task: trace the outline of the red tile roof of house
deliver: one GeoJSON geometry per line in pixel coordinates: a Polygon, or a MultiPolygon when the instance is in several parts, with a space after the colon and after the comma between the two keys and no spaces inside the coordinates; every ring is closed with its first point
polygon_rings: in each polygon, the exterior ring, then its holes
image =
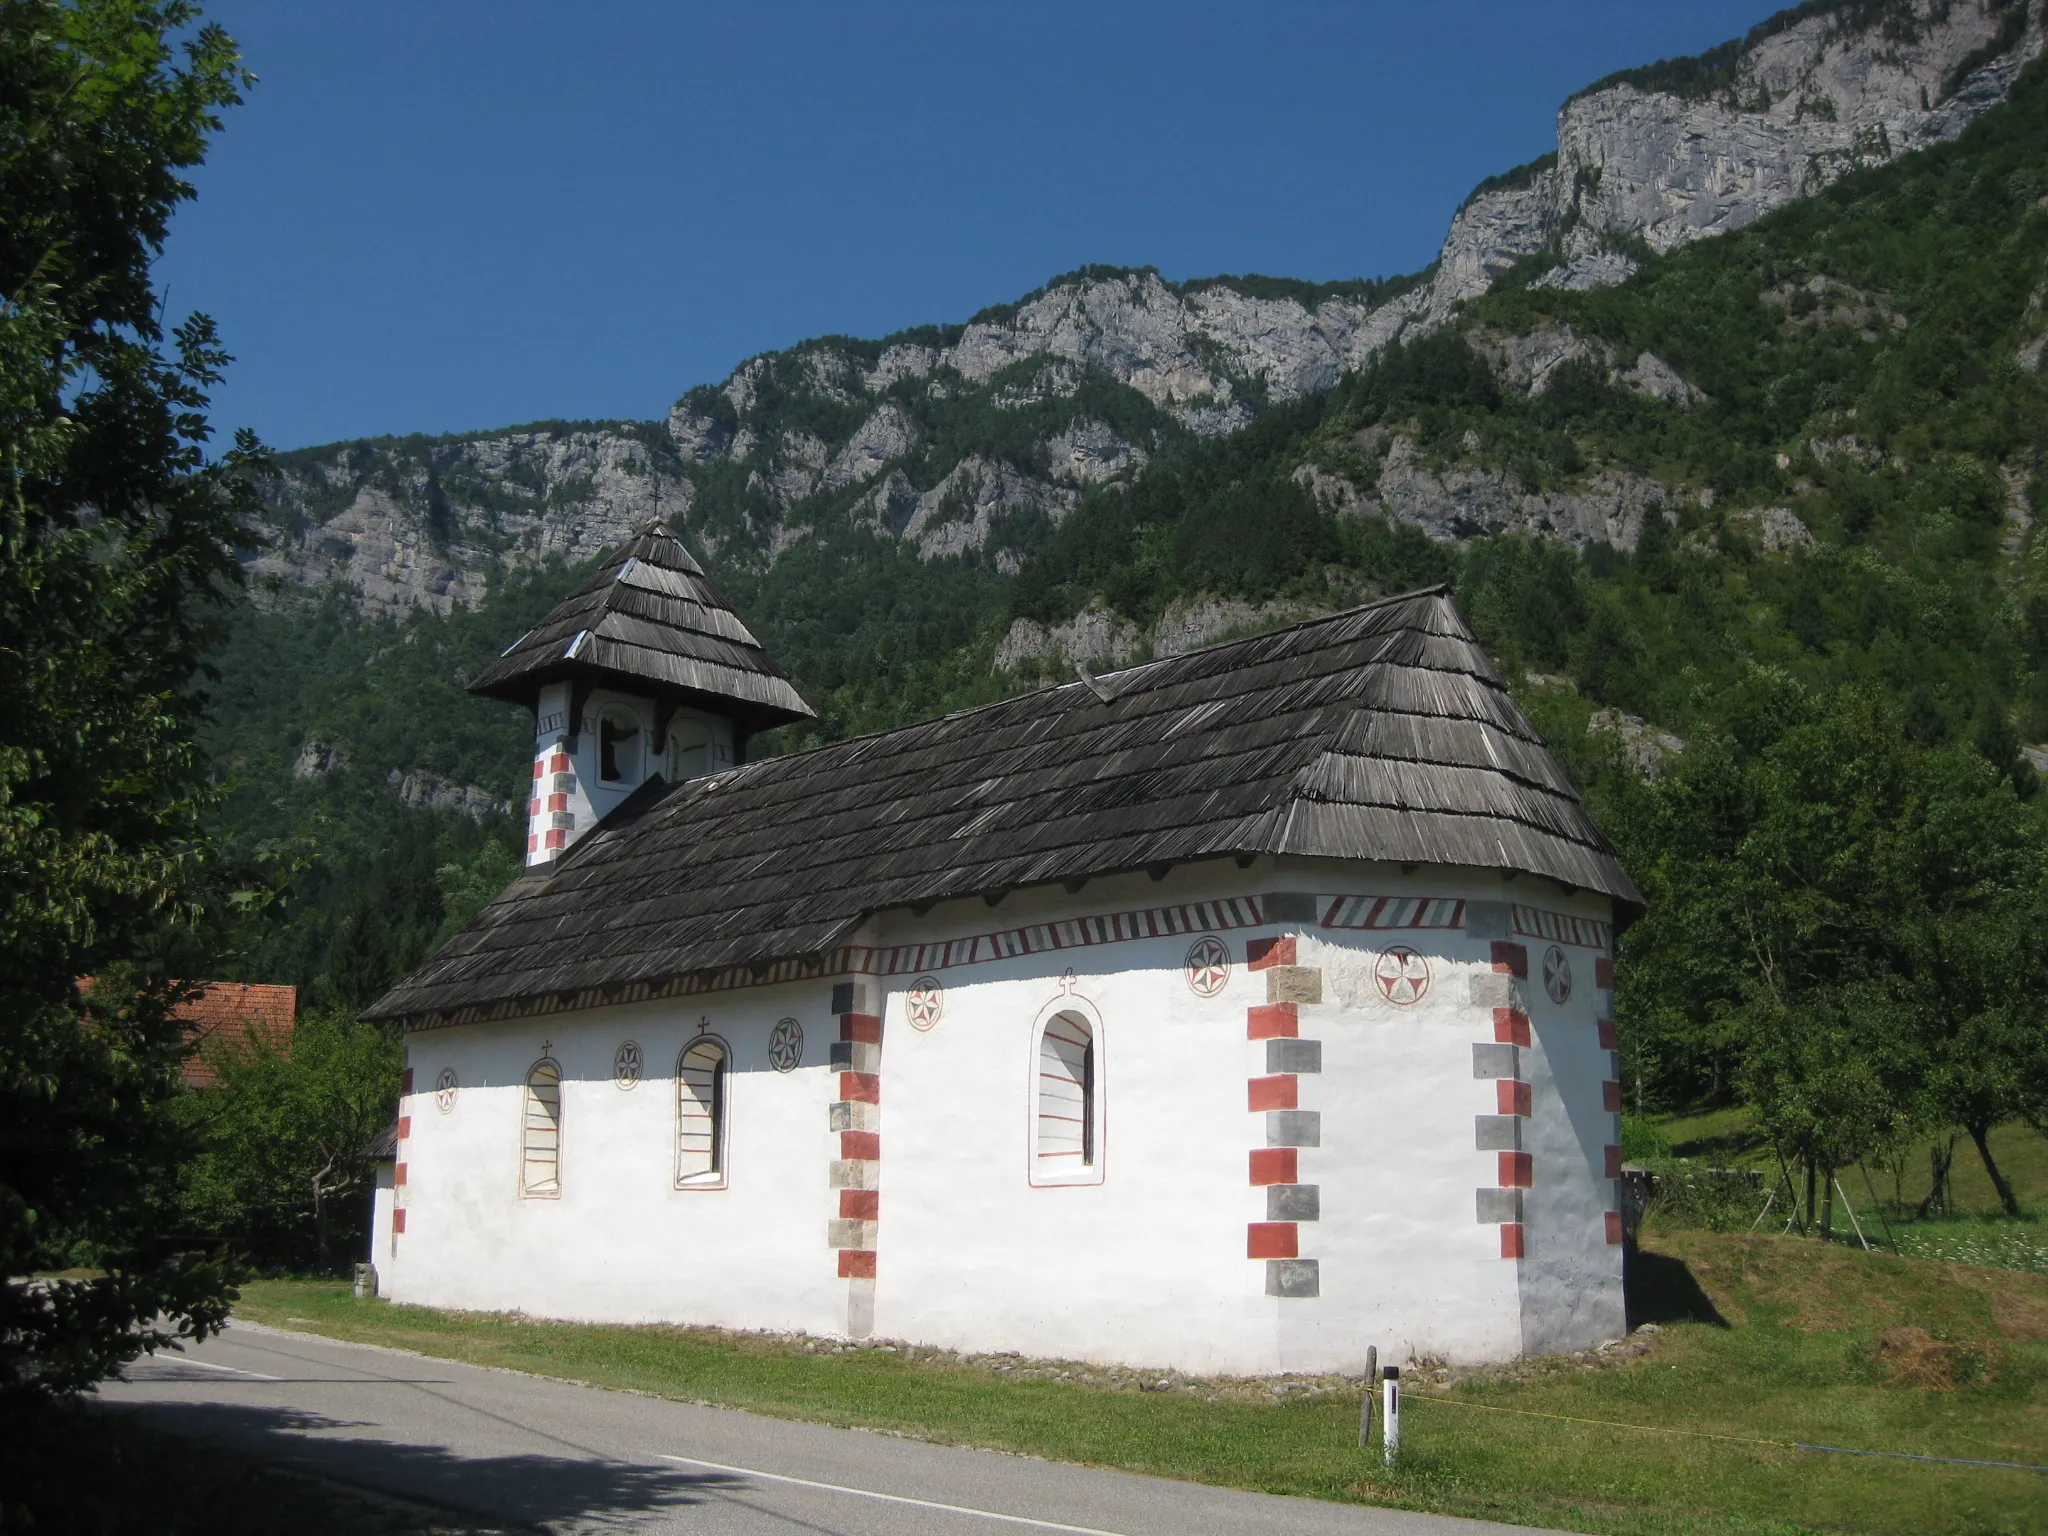
{"type": "Polygon", "coordinates": [[[187,1038],[197,1049],[185,1065],[184,1080],[193,1087],[209,1086],[217,1080],[217,1073],[209,1055],[222,1049],[236,1050],[257,1042],[273,1048],[288,1049],[296,1017],[296,987],[279,985],[219,982],[205,984],[204,991],[176,1009],[175,1016],[188,1024],[187,1038]]]}

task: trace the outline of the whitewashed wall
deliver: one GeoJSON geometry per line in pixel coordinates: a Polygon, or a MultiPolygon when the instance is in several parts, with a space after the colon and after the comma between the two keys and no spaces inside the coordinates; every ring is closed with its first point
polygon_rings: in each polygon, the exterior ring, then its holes
{"type": "Polygon", "coordinates": [[[378,1295],[390,1297],[394,1233],[392,1229],[395,1209],[394,1168],[391,1163],[381,1163],[377,1166],[372,1201],[369,1260],[377,1277],[378,1295]]]}
{"type": "MultiPolygon", "coordinates": [[[[1246,1040],[1247,1007],[1266,1002],[1266,973],[1246,970],[1246,942],[1304,924],[1219,932],[1233,960],[1222,995],[1199,998],[1186,981],[1190,935],[1079,947],[939,971],[941,1014],[930,1030],[913,1029],[903,1006],[914,972],[872,981],[885,1012],[874,1331],[926,1343],[1230,1372],[1359,1368],[1367,1348],[1477,1360],[1591,1344],[1621,1333],[1620,1250],[1607,1241],[1603,1151],[1617,1133],[1600,1095],[1612,1058],[1597,1047],[1593,949],[1572,947],[1573,995],[1554,1005],[1535,973],[1547,943],[1524,937],[1533,975],[1522,984],[1495,975],[1490,941],[1459,930],[1311,931],[1298,938],[1298,964],[1322,971],[1323,1002],[1300,1007],[1300,1037],[1323,1042],[1323,1071],[1300,1077],[1300,1107],[1322,1113],[1322,1146],[1300,1151],[1300,1181],[1321,1186],[1321,1220],[1300,1226],[1301,1254],[1320,1261],[1320,1296],[1267,1296],[1265,1262],[1246,1258],[1246,1224],[1267,1219],[1266,1192],[1249,1183],[1249,1152],[1265,1144],[1265,1115],[1247,1110],[1247,1081],[1266,1072],[1265,1044],[1246,1040]],[[1101,1182],[1034,1188],[1029,1177],[1036,1020],[1071,996],[1100,1018],[1101,1182]],[[1494,1081],[1474,1077],[1473,1044],[1493,1041],[1492,1000],[1511,985],[1531,1018],[1532,1046],[1521,1054],[1535,1110],[1523,1131],[1535,1178],[1525,1198],[1526,1259],[1503,1260],[1498,1226],[1477,1220],[1475,1190],[1496,1184],[1496,1153],[1475,1149],[1474,1117],[1496,1112],[1494,1081]],[[1400,942],[1430,964],[1430,988],[1413,1007],[1393,1007],[1372,978],[1380,951],[1400,942]]],[[[823,981],[413,1035],[406,1211],[385,1287],[397,1300],[578,1318],[838,1332],[848,1326],[848,1292],[825,1234],[839,1207],[826,1170],[839,1151],[827,1114],[840,1089],[827,1055],[838,1026],[823,981]],[[675,1057],[703,1020],[734,1049],[728,1189],[674,1190],[675,1057]],[[519,1198],[520,1084],[546,1043],[564,1070],[561,1197],[519,1198]],[[768,1065],[767,1032],[784,1016],[799,1019],[807,1042],[802,1066],[784,1075],[768,1065]],[[642,1046],[646,1075],[628,1092],[613,1083],[614,1052],[627,1038],[642,1046]],[[444,1066],[457,1075],[455,1106],[443,1114],[432,1093],[444,1066]]],[[[979,900],[879,920],[862,940],[886,946],[1267,891],[1430,896],[1528,904],[1604,922],[1607,902],[1526,877],[1263,859],[1249,871],[1222,860],[1154,881],[1138,876],[1012,896],[992,910],[979,900]]]]}
{"type": "Polygon", "coordinates": [[[404,1146],[406,1231],[396,1239],[392,1296],[402,1302],[613,1321],[690,1321],[736,1327],[785,1327],[832,1333],[845,1325],[844,1288],[822,1243],[834,1202],[824,1180],[833,1145],[825,1107],[835,1095],[826,1049],[834,1033],[826,984],[735,991],[671,1004],[642,1004],[517,1023],[426,1031],[409,1038],[411,1136],[404,1146]],[[732,1050],[727,1187],[675,1189],[676,1059],[704,1020],[732,1050]],[[555,1199],[520,1195],[522,1082],[544,1052],[562,1065],[561,1194],[555,1199]],[[785,1016],[799,1017],[806,1036],[803,1065],[784,1075],[767,1062],[767,1034],[785,1016]],[[642,1047],[645,1075],[629,1090],[614,1083],[614,1054],[627,1039],[642,1047]],[[441,1111],[434,1090],[444,1068],[458,1081],[452,1110],[441,1111]]]}

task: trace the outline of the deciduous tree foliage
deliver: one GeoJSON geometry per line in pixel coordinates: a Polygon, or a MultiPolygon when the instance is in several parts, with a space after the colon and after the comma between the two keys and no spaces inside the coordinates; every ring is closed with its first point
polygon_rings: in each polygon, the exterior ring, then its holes
{"type": "Polygon", "coordinates": [[[202,706],[200,659],[214,638],[222,599],[236,591],[253,438],[217,460],[207,456],[206,392],[227,360],[210,322],[197,315],[167,331],[148,269],[218,118],[249,81],[230,39],[177,0],[0,0],[0,1268],[13,1277],[83,1251],[108,1274],[44,1287],[0,1285],[0,1393],[83,1387],[143,1350],[219,1326],[229,1293],[217,1265],[167,1263],[157,1234],[179,1142],[163,1105],[176,1090],[183,1052],[172,970],[223,893],[200,823],[210,791],[191,727],[202,706]]]}
{"type": "Polygon", "coordinates": [[[1783,1162],[1803,1175],[1806,1211],[1831,1188],[1835,1170],[1870,1159],[1909,1134],[1958,1127],[1971,1138],[2008,1212],[2019,1208],[1985,1140],[1993,1127],[2020,1119],[2041,1123],[2048,1081],[2048,1036],[2038,1004],[2048,980],[2039,937],[2048,914],[2048,796],[2022,796],[2001,770],[1967,745],[1915,743],[1899,704],[1868,688],[1817,691],[1760,667],[1717,702],[1718,732],[1701,738],[1653,783],[1617,775],[1595,792],[1652,905],[1626,939],[1618,1005],[1631,1024],[1631,1073],[1712,1093],[1717,1084],[1742,1090],[1783,1162]]]}
{"type": "Polygon", "coordinates": [[[347,1011],[318,1011],[302,1016],[288,1046],[223,1050],[215,1059],[216,1085],[190,1097],[181,1107],[201,1141],[201,1150],[184,1169],[184,1203],[193,1226],[228,1237],[244,1253],[267,1262],[329,1269],[337,1257],[336,1239],[354,1244],[363,1235],[364,1198],[374,1171],[373,1152],[396,1114],[404,1052],[400,1038],[387,1028],[353,1020],[347,1011]]]}

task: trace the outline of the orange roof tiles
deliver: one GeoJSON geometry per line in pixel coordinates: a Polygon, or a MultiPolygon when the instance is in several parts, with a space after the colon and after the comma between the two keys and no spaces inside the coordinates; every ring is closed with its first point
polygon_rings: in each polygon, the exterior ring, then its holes
{"type": "Polygon", "coordinates": [[[257,1042],[273,1048],[288,1049],[296,1017],[296,986],[218,982],[206,984],[204,991],[176,1009],[174,1016],[188,1023],[187,1038],[197,1049],[184,1068],[185,1083],[195,1087],[207,1087],[217,1080],[217,1073],[209,1055],[221,1049],[235,1050],[257,1042]]]}

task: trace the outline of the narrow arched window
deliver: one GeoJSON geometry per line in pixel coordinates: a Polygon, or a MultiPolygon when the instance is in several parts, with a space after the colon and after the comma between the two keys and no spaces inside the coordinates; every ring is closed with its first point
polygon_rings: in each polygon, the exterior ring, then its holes
{"type": "Polygon", "coordinates": [[[640,720],[629,709],[613,706],[602,711],[599,720],[599,774],[601,781],[610,784],[638,784],[642,778],[641,765],[643,733],[640,720]]]}
{"type": "Polygon", "coordinates": [[[1096,1160],[1096,1035],[1088,1020],[1075,1011],[1061,1011],[1048,1020],[1041,1035],[1038,1056],[1036,1154],[1041,1171],[1054,1174],[1092,1168],[1096,1160]]]}
{"type": "Polygon", "coordinates": [[[667,778],[678,783],[709,773],[712,769],[713,743],[709,729],[698,721],[680,720],[671,726],[667,744],[667,778]]]}
{"type": "Polygon", "coordinates": [[[676,1184],[680,1187],[722,1187],[726,1181],[726,1149],[729,1053],[723,1042],[711,1037],[699,1037],[682,1051],[676,1071],[678,1104],[676,1184]]]}
{"type": "Polygon", "coordinates": [[[529,1197],[558,1197],[560,1192],[561,1080],[559,1064],[545,1057],[528,1071],[523,1094],[522,1160],[521,1193],[529,1197]]]}

